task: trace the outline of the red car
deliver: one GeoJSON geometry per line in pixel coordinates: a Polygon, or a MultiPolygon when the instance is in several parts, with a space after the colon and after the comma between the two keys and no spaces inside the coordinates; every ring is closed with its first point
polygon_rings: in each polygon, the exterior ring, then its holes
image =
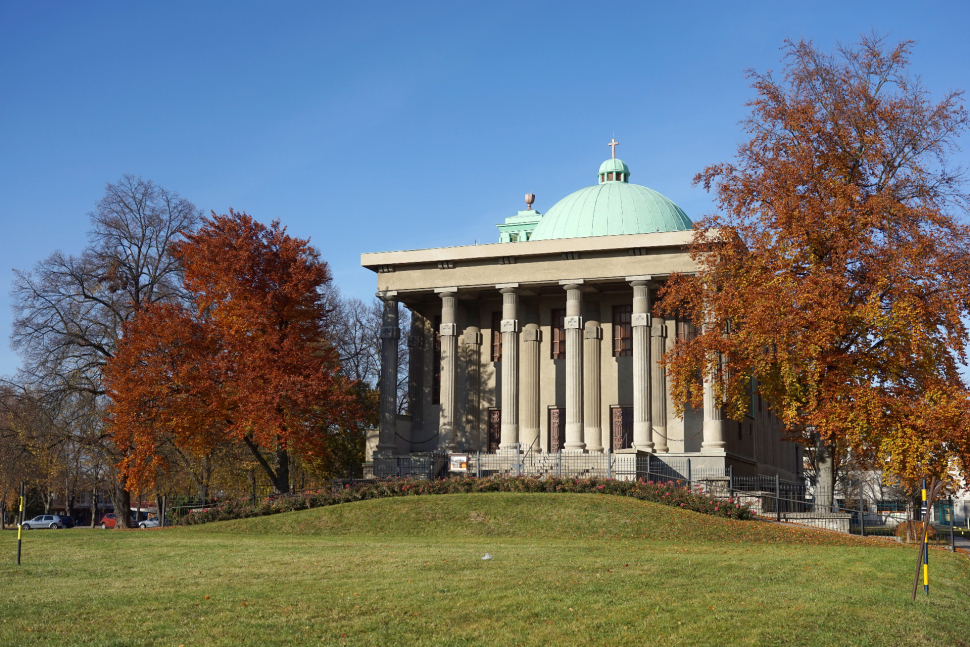
{"type": "MultiPolygon", "coordinates": [[[[116,527],[116,515],[113,513],[106,513],[102,518],[100,524],[102,529],[112,529],[116,527]]],[[[134,517],[133,515],[129,517],[129,527],[134,527],[135,525],[134,517]]]]}

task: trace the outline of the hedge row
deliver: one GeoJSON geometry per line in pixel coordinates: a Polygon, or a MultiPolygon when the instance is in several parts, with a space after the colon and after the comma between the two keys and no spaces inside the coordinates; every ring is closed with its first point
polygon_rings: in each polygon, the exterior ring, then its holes
{"type": "Polygon", "coordinates": [[[459,477],[431,481],[402,479],[348,485],[335,492],[324,490],[271,497],[255,504],[247,500],[228,500],[199,511],[183,515],[177,521],[177,525],[192,525],[216,521],[254,517],[373,499],[408,496],[487,492],[594,493],[624,496],[716,516],[738,519],[751,519],[753,515],[748,506],[740,504],[731,499],[719,499],[674,483],[658,483],[643,480],[627,481],[600,479],[513,477],[463,478],[459,477]]]}

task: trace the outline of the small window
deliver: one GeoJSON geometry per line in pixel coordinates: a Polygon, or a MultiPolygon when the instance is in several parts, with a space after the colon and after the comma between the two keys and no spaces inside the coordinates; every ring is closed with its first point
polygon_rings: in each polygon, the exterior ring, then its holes
{"type": "Polygon", "coordinates": [[[566,309],[551,309],[551,359],[565,359],[565,324],[566,309]]]}
{"type": "Polygon", "coordinates": [[[614,178],[614,174],[613,172],[609,172],[608,174],[607,172],[607,179],[608,181],[612,181],[614,178]]]}
{"type": "Polygon", "coordinates": [[[441,316],[434,316],[434,335],[433,358],[433,374],[432,397],[432,404],[440,404],[441,378],[441,341],[440,334],[441,316]]]}
{"type": "Polygon", "coordinates": [[[613,357],[632,356],[632,304],[613,305],[612,329],[613,327],[613,357]]]}
{"type": "Polygon", "coordinates": [[[502,357],[502,340],[501,327],[502,313],[498,311],[492,313],[491,331],[492,339],[492,361],[501,361],[502,357]]]}
{"type": "Polygon", "coordinates": [[[509,238],[510,242],[518,242],[519,237],[518,233],[510,233],[509,238]]]}

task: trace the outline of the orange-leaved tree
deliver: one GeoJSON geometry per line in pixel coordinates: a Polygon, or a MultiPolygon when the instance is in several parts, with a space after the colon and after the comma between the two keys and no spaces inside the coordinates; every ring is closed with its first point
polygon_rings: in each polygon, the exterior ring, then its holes
{"type": "Polygon", "coordinates": [[[229,215],[212,215],[198,231],[173,247],[173,253],[185,266],[185,287],[192,305],[170,304],[145,307],[126,326],[116,355],[108,364],[105,377],[111,393],[111,427],[116,443],[129,450],[121,467],[130,482],[146,487],[160,468],[166,470],[164,446],[167,442],[200,457],[226,441],[244,445],[264,469],[277,492],[289,492],[290,453],[294,451],[311,463],[327,456],[327,439],[334,428],[360,427],[362,416],[352,384],[342,376],[336,352],[324,335],[327,313],[321,289],[331,280],[328,267],[308,241],[289,236],[277,221],[266,227],[244,213],[230,211],[229,215]]]}
{"type": "Polygon", "coordinates": [[[912,45],[906,41],[890,48],[874,35],[825,55],[808,42],[787,42],[782,77],[750,72],[756,94],[744,126],[750,139],[739,145],[735,161],[706,167],[694,180],[715,193],[717,211],[697,224],[691,250],[698,267],[697,274],[674,276],[662,292],[656,310],[692,318],[700,332],[694,339],[676,344],[666,361],[676,401],[702,406],[701,375],[709,375],[731,418],[740,419],[748,402],[749,378],[795,438],[812,434],[824,444],[872,461],[887,473],[911,482],[927,474],[941,476],[970,469],[970,393],[959,367],[965,363],[966,318],[970,312],[970,231],[966,218],[967,199],[960,170],[950,168],[948,157],[968,122],[960,92],[950,92],[936,102],[907,70],[912,45]]]}

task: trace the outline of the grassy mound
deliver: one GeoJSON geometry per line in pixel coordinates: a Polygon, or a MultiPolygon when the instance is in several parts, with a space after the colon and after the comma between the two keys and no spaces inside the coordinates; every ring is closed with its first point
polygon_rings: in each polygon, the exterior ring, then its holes
{"type": "Polygon", "coordinates": [[[787,543],[830,545],[859,545],[859,538],[805,528],[754,521],[736,521],[623,497],[592,494],[479,493],[372,500],[263,517],[211,523],[191,528],[195,532],[243,534],[289,535],[434,537],[477,538],[560,539],[567,536],[583,541],[602,539],[638,539],[652,541],[686,540],[708,542],[787,543]]]}
{"type": "Polygon", "coordinates": [[[932,596],[910,601],[915,554],[912,548],[757,521],[738,522],[621,497],[600,495],[495,493],[382,499],[264,517],[181,528],[139,531],[62,530],[25,533],[23,566],[14,566],[16,532],[0,533],[0,549],[11,558],[0,562],[0,645],[221,645],[458,646],[555,645],[666,646],[875,645],[970,645],[970,562],[964,557],[933,549],[932,596]]]}

